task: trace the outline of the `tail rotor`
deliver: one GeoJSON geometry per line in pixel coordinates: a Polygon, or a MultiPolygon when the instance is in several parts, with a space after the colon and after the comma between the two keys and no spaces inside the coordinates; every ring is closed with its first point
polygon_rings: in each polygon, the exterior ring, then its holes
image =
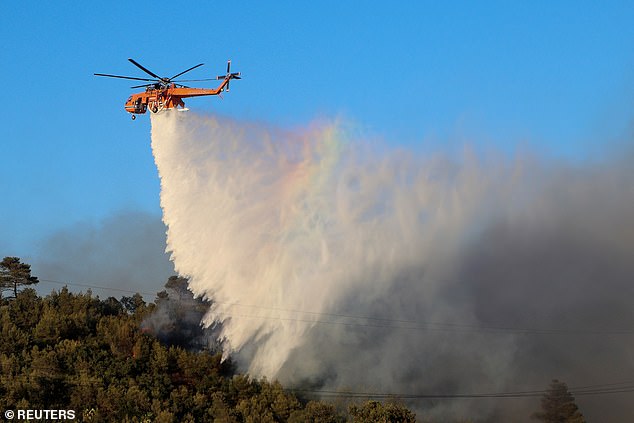
{"type": "Polygon", "coordinates": [[[229,90],[229,84],[231,79],[241,79],[241,74],[242,73],[238,72],[231,73],[230,69],[231,65],[231,60],[228,60],[227,67],[227,71],[225,75],[220,75],[215,78],[218,80],[227,80],[227,84],[225,86],[224,90],[228,92],[229,90]]]}

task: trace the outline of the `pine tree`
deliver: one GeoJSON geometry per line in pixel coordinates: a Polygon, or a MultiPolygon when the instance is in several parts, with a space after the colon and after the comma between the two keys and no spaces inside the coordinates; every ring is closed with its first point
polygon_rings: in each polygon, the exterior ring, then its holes
{"type": "Polygon", "coordinates": [[[0,264],[0,290],[12,290],[15,298],[17,298],[18,292],[18,286],[29,285],[34,284],[39,282],[38,278],[31,276],[31,266],[25,263],[21,263],[19,257],[5,257],[0,264]]]}
{"type": "Polygon", "coordinates": [[[585,419],[579,410],[575,402],[573,395],[570,393],[566,384],[555,379],[551,383],[549,389],[546,394],[542,397],[541,404],[542,411],[533,414],[531,418],[548,423],[585,423],[585,419]]]}

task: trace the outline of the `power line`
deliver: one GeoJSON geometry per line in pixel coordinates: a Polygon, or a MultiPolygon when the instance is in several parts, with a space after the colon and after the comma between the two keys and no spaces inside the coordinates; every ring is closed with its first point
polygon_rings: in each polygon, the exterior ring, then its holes
{"type": "MultiPolygon", "coordinates": [[[[447,324],[424,322],[416,322],[418,326],[408,326],[384,324],[320,320],[316,320],[266,315],[256,315],[234,314],[229,313],[229,317],[234,317],[288,321],[293,321],[325,325],[332,325],[395,329],[422,331],[442,332],[465,333],[502,334],[527,335],[634,335],[633,331],[608,331],[586,330],[550,329],[508,328],[503,328],[488,326],[465,325],[453,324],[447,324]],[[442,327],[433,327],[437,325],[442,327]]],[[[356,317],[348,316],[351,318],[363,319],[363,317],[356,317]]],[[[388,319],[381,319],[387,321],[391,321],[388,319]]]]}
{"type": "MultiPolygon", "coordinates": [[[[477,393],[422,393],[418,394],[398,393],[389,393],[336,390],[298,389],[288,389],[292,392],[314,394],[323,397],[361,398],[384,399],[399,399],[403,400],[426,399],[434,400],[451,399],[480,399],[491,398],[495,399],[540,397],[548,394],[550,390],[538,390],[516,391],[477,393]]],[[[605,395],[621,393],[629,393],[634,392],[634,382],[622,382],[597,385],[593,389],[577,388],[570,388],[568,389],[574,396],[586,396],[605,395]]]]}
{"type": "MultiPolygon", "coordinates": [[[[348,322],[277,317],[278,316],[262,316],[232,315],[238,317],[263,319],[276,319],[311,323],[339,325],[395,328],[425,330],[444,330],[469,332],[476,331],[480,332],[495,331],[521,331],[520,333],[554,334],[569,333],[596,334],[633,334],[629,331],[609,331],[605,332],[589,331],[540,330],[491,327],[484,326],[422,322],[399,319],[376,318],[372,317],[298,310],[289,310],[272,307],[225,303],[225,305],[251,307],[279,311],[341,318],[358,319],[364,319],[377,322],[371,323],[348,322]],[[432,328],[419,326],[411,327],[382,324],[378,322],[426,325],[438,325],[443,327],[432,328]]],[[[410,400],[421,399],[437,400],[448,399],[480,399],[491,398],[495,399],[536,397],[546,395],[550,390],[537,390],[494,392],[448,393],[395,393],[336,390],[304,389],[297,388],[286,390],[296,393],[312,394],[327,397],[393,399],[393,398],[410,400]]],[[[618,394],[634,392],[634,381],[626,381],[603,384],[588,385],[568,389],[574,396],[589,396],[618,394]]],[[[40,281],[87,288],[132,293],[137,291],[86,284],[64,282],[46,279],[40,279],[40,281]]],[[[12,378],[18,379],[25,376],[15,374],[12,378]]],[[[41,368],[47,370],[51,370],[49,366],[41,368]]],[[[35,369],[40,366],[28,366],[35,369]]],[[[185,370],[188,366],[177,369],[185,370]]]]}
{"type": "Polygon", "coordinates": [[[128,293],[136,294],[137,293],[145,295],[156,295],[156,293],[152,293],[140,291],[126,290],[128,289],[110,287],[106,287],[94,285],[77,283],[66,282],[48,279],[41,279],[40,277],[39,282],[45,282],[63,285],[75,286],[84,288],[105,290],[106,291],[112,291],[128,293]]]}
{"type": "MultiPolygon", "coordinates": [[[[540,397],[549,394],[551,389],[521,390],[494,392],[446,393],[395,393],[343,390],[310,389],[306,388],[285,388],[284,390],[292,393],[309,394],[327,398],[335,398],[380,399],[384,400],[395,399],[406,400],[427,399],[431,400],[472,399],[510,399],[540,397]]],[[[634,392],[634,381],[607,383],[567,388],[569,392],[575,396],[588,396],[605,395],[634,392]]],[[[50,365],[30,365],[23,368],[28,369],[55,372],[59,370],[50,365]]],[[[19,379],[25,381],[29,381],[34,377],[26,374],[8,375],[0,375],[0,376],[14,381],[19,379]]],[[[74,378],[81,377],[83,373],[77,373],[73,375],[58,375],[62,378],[69,379],[73,385],[83,385],[83,382],[74,378]]],[[[173,368],[170,373],[198,368],[197,365],[186,365],[173,368]]],[[[180,379],[195,382],[198,378],[191,376],[180,375],[180,379]]]]}
{"type": "MultiPolygon", "coordinates": [[[[340,319],[350,319],[365,320],[370,322],[353,322],[337,320],[325,320],[291,317],[264,315],[250,315],[234,313],[228,313],[229,317],[249,318],[286,321],[295,321],[305,323],[324,325],[335,325],[352,327],[356,326],[361,327],[412,330],[417,331],[426,331],[466,333],[501,334],[531,335],[634,335],[634,330],[555,329],[531,328],[480,325],[453,323],[421,321],[334,313],[289,309],[260,305],[222,302],[213,300],[214,303],[231,307],[244,307],[282,312],[335,318],[340,319]]],[[[156,295],[156,293],[145,292],[87,284],[73,283],[41,278],[40,281],[86,288],[129,293],[139,293],[145,295],[156,295]]]]}

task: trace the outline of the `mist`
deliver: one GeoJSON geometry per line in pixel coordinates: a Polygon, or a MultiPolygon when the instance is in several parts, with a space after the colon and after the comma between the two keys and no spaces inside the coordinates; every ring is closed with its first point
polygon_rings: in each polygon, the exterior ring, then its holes
{"type": "MultiPolygon", "coordinates": [[[[152,115],[152,146],[161,181],[161,205],[167,230],[167,247],[177,272],[190,280],[189,289],[197,296],[214,301],[203,320],[207,326],[219,325],[223,351],[253,376],[279,379],[288,386],[409,394],[484,393],[544,389],[553,377],[566,381],[570,387],[621,382],[634,370],[633,336],[634,214],[631,151],[606,156],[594,163],[568,163],[528,154],[512,158],[467,150],[459,157],[418,154],[360,136],[353,126],[341,121],[322,121],[292,130],[214,116],[201,116],[190,112],[152,115]]],[[[504,399],[417,400],[408,404],[417,410],[420,418],[498,420],[526,421],[539,406],[539,398],[504,399]]],[[[589,420],[622,421],[631,415],[627,394],[577,397],[577,404],[589,420]]]]}

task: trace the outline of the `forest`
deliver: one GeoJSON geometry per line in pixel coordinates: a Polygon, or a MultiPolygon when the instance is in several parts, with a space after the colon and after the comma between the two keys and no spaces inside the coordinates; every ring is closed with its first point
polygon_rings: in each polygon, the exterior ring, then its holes
{"type": "MultiPolygon", "coordinates": [[[[30,266],[13,257],[7,257],[0,264],[0,284],[3,295],[0,302],[0,410],[34,409],[75,410],[75,421],[86,422],[334,422],[406,422],[425,421],[396,398],[382,402],[369,399],[345,402],[345,398],[329,402],[305,397],[298,391],[284,388],[279,382],[252,378],[239,372],[230,359],[222,360],[212,330],[203,328],[198,324],[208,304],[191,296],[184,278],[171,277],[152,303],[147,303],[140,294],[102,299],[88,292],[73,293],[66,287],[41,297],[33,287],[39,280],[30,274],[30,266]]],[[[553,383],[552,388],[559,396],[542,400],[544,411],[532,417],[544,421],[582,422],[583,418],[564,386],[553,383]],[[563,399],[570,420],[550,420],[550,414],[559,419],[563,399]]]]}

